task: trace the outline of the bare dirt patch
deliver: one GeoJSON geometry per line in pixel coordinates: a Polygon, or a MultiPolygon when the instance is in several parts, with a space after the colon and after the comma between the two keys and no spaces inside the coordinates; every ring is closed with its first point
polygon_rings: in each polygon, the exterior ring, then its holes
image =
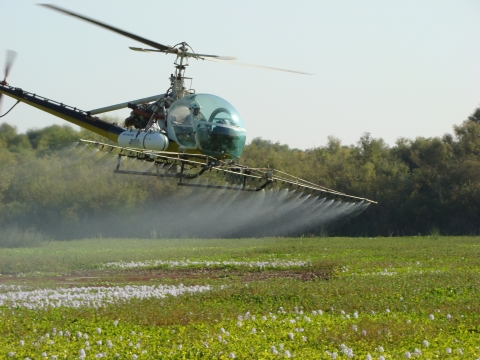
{"type": "Polygon", "coordinates": [[[67,275],[59,276],[0,276],[0,283],[16,283],[31,284],[46,283],[69,287],[88,286],[112,286],[129,283],[146,283],[159,282],[163,280],[205,280],[226,279],[246,282],[267,280],[275,278],[284,278],[297,279],[303,281],[310,281],[320,279],[328,280],[334,274],[328,269],[324,270],[304,268],[306,269],[284,270],[273,270],[255,271],[224,269],[140,269],[118,270],[90,270],[78,271],[67,275]]]}

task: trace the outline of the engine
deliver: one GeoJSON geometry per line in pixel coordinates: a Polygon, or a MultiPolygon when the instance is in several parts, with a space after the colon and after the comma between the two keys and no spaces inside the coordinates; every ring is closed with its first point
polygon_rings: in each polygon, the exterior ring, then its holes
{"type": "MultiPolygon", "coordinates": [[[[153,120],[156,121],[165,119],[165,112],[163,106],[159,106],[155,104],[138,104],[129,103],[128,107],[132,109],[130,116],[125,119],[124,123],[125,127],[130,128],[132,127],[136,129],[145,129],[153,115],[153,120]]],[[[159,127],[163,128],[162,126],[159,127]]]]}

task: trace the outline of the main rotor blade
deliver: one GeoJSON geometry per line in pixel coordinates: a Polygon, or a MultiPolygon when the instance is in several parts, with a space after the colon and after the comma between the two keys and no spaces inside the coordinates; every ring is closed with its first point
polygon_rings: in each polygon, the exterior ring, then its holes
{"type": "Polygon", "coordinates": [[[51,4],[38,4],[40,5],[63,13],[72,16],[99,26],[140,42],[153,47],[159,50],[167,52],[173,50],[173,48],[167,45],[164,45],[147,39],[114,27],[100,22],[84,16],[74,13],[51,4]]]}
{"type": "Polygon", "coordinates": [[[130,47],[128,48],[134,51],[145,52],[158,52],[165,53],[165,51],[163,51],[155,49],[147,49],[134,47],[130,47]]]}
{"type": "MultiPolygon", "coordinates": [[[[224,56],[214,55],[204,54],[200,54],[194,53],[186,52],[183,54],[187,57],[198,58],[202,58],[202,59],[206,57],[210,58],[214,58],[220,60],[228,60],[226,61],[238,59],[236,57],[224,56]]],[[[148,49],[133,47],[128,47],[132,50],[142,52],[158,52],[167,53],[164,51],[162,51],[154,49],[148,49]]],[[[181,51],[176,52],[180,57],[181,51]]]]}
{"type": "Polygon", "coordinates": [[[228,64],[242,66],[252,67],[264,69],[280,71],[294,73],[306,75],[314,75],[311,73],[309,73],[292,70],[265,66],[257,65],[244,63],[231,61],[223,61],[222,59],[208,58],[203,59],[205,60],[228,64]]]}

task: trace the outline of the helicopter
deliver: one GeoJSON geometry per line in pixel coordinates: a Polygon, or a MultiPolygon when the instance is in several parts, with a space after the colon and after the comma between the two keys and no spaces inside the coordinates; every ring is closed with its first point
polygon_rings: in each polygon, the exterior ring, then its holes
{"type": "Polygon", "coordinates": [[[239,163],[246,141],[246,131],[240,114],[228,101],[216,95],[200,93],[185,85],[191,78],[184,76],[190,59],[211,61],[283,71],[306,75],[311,74],[292,70],[234,62],[235,57],[196,53],[186,41],[170,46],[159,43],[51,4],[39,4],[45,7],[90,23],[142,43],[151,48],[129,47],[134,51],[175,55],[174,71],[169,78],[169,86],[164,93],[91,110],[85,111],[9,85],[7,79],[16,53],[8,50],[4,79],[0,84],[0,101],[3,94],[18,101],[1,117],[6,115],[20,102],[30,105],[102,136],[112,143],[106,143],[81,139],[78,144],[111,152],[118,156],[114,172],[120,174],[153,176],[163,178],[174,178],[178,180],[177,185],[183,186],[258,192],[268,187],[284,187],[297,190],[303,194],[358,204],[371,204],[375,201],[346,194],[299,178],[276,169],[248,167],[239,163]],[[128,107],[131,111],[122,125],[102,119],[98,115],[128,107]],[[153,170],[141,171],[124,168],[125,157],[151,162],[153,170]],[[226,182],[206,184],[190,181],[212,171],[224,175],[226,182]]]}

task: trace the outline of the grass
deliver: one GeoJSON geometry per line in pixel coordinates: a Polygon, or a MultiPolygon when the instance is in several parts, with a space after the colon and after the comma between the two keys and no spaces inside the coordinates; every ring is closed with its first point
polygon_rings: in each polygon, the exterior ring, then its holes
{"type": "Polygon", "coordinates": [[[413,358],[438,359],[459,357],[480,358],[480,237],[444,237],[436,235],[429,237],[392,238],[308,238],[136,240],[116,239],[99,239],[62,242],[45,242],[34,248],[0,248],[0,296],[18,292],[13,286],[21,285],[21,290],[91,286],[155,285],[160,284],[210,285],[213,290],[194,294],[136,299],[93,307],[52,307],[48,309],[29,309],[23,306],[12,308],[8,301],[0,308],[0,356],[20,359],[41,357],[80,358],[82,348],[88,358],[100,357],[130,359],[179,358],[273,358],[294,356],[298,358],[339,358],[386,359],[413,358]],[[103,268],[107,262],[142,262],[147,260],[180,261],[178,266],[119,269],[103,268]],[[305,261],[305,266],[257,268],[243,263],[305,261]],[[242,263],[237,265],[204,266],[207,261],[242,263]]]}

